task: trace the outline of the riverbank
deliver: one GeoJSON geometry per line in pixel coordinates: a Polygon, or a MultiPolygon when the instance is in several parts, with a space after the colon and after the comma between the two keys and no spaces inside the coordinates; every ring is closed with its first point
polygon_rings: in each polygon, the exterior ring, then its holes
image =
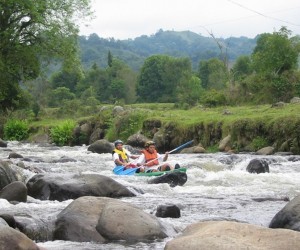
{"type": "Polygon", "coordinates": [[[118,106],[105,105],[93,108],[93,112],[86,112],[84,116],[75,113],[60,117],[59,110],[48,112],[47,115],[42,114],[39,120],[30,122],[30,142],[36,142],[51,141],[49,130],[53,127],[67,119],[73,119],[76,125],[72,134],[72,140],[67,143],[71,145],[88,145],[100,139],[106,139],[110,141],[121,139],[126,142],[134,135],[141,135],[156,141],[159,149],[166,150],[172,149],[185,142],[193,139],[197,145],[201,145],[207,152],[229,151],[234,152],[254,152],[265,147],[272,147],[274,152],[284,152],[292,154],[300,154],[300,103],[279,103],[274,105],[267,105],[209,108],[200,106],[185,110],[177,109],[174,104],[142,104],[118,106]]]}

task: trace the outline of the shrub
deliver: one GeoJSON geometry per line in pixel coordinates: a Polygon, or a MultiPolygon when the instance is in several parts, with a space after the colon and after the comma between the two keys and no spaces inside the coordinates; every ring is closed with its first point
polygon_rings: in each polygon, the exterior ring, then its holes
{"type": "Polygon", "coordinates": [[[7,140],[15,140],[20,141],[28,138],[29,132],[29,127],[27,121],[23,120],[21,120],[11,119],[7,121],[4,126],[4,139],[7,140]]]}
{"type": "Polygon", "coordinates": [[[54,127],[50,129],[50,136],[52,140],[56,145],[61,146],[67,145],[70,144],[73,138],[72,134],[76,124],[75,123],[74,121],[70,120],[66,120],[61,124],[54,127]]]}
{"type": "Polygon", "coordinates": [[[250,146],[254,149],[252,150],[256,151],[269,145],[268,144],[268,143],[266,139],[262,137],[258,136],[257,137],[253,139],[251,144],[250,146]]]}
{"type": "Polygon", "coordinates": [[[212,89],[203,94],[203,96],[201,100],[201,102],[207,106],[212,107],[220,106],[221,105],[225,105],[226,103],[226,98],[223,92],[212,89]]]}

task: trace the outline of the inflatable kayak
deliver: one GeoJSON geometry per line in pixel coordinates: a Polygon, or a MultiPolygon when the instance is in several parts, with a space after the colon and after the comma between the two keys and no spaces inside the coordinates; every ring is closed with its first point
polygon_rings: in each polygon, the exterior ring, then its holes
{"type": "Polygon", "coordinates": [[[180,168],[176,169],[168,171],[161,171],[155,172],[143,173],[145,172],[140,173],[136,173],[133,175],[138,176],[160,176],[167,173],[176,172],[186,172],[186,168],[180,168]]]}
{"type": "Polygon", "coordinates": [[[140,172],[142,173],[136,172],[140,169],[139,168],[135,168],[125,169],[125,171],[123,166],[116,166],[113,170],[114,174],[119,175],[127,175],[144,176],[159,176],[167,173],[174,172],[186,172],[186,168],[180,168],[168,171],[149,172],[148,173],[140,172]]]}

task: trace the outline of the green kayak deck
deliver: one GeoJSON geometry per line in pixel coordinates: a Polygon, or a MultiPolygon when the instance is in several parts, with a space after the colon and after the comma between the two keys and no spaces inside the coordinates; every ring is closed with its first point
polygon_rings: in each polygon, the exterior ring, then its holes
{"type": "Polygon", "coordinates": [[[186,168],[180,168],[176,169],[168,171],[161,171],[153,172],[143,173],[145,172],[140,173],[136,173],[133,175],[138,176],[160,176],[164,174],[175,172],[186,172],[186,168]]]}

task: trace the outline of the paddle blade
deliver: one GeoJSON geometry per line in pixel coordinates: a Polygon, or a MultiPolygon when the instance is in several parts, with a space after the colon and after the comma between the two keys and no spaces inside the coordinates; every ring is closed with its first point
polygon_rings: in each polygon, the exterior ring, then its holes
{"type": "Polygon", "coordinates": [[[125,166],[117,166],[113,169],[113,173],[118,175],[119,173],[123,171],[124,167],[125,166]]]}
{"type": "Polygon", "coordinates": [[[118,166],[114,168],[113,172],[117,175],[134,175],[139,168],[131,168],[123,170],[125,168],[122,166],[118,166]]]}

